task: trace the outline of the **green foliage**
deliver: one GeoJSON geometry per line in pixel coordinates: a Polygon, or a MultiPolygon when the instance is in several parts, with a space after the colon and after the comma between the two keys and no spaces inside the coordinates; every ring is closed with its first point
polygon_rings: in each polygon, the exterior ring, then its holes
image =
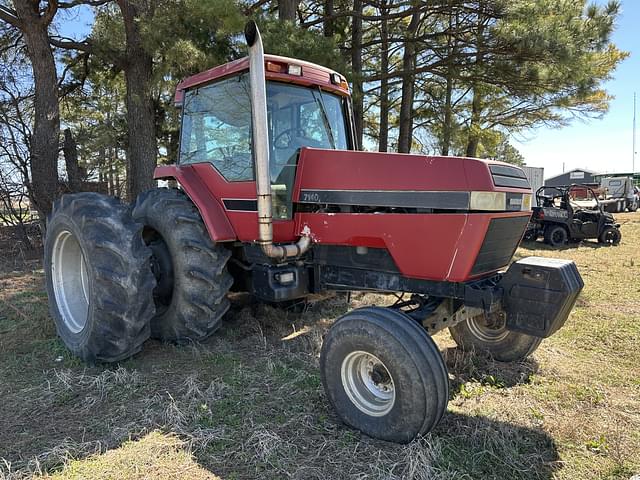
{"type": "MultiPolygon", "coordinates": [[[[176,161],[179,121],[178,112],[172,103],[177,83],[185,77],[223,63],[239,55],[236,43],[236,33],[242,29],[244,20],[236,3],[232,0],[152,0],[138,18],[144,49],[153,57],[153,74],[151,90],[154,99],[159,159],[160,163],[176,161]]],[[[64,99],[63,117],[66,124],[72,127],[79,145],[81,162],[100,179],[112,183],[114,188],[126,178],[126,160],[125,155],[127,136],[125,101],[126,93],[122,68],[125,61],[126,45],[123,21],[118,8],[114,3],[97,9],[90,36],[92,51],[85,88],[64,99]]],[[[74,75],[79,78],[85,73],[79,68],[73,68],[74,75]]],[[[66,63],[73,63],[73,57],[66,57],[66,63]]]]}
{"type": "Polygon", "coordinates": [[[328,37],[323,36],[319,31],[311,29],[301,29],[292,23],[267,18],[259,22],[263,39],[265,52],[272,54],[295,58],[325,66],[342,73],[348,76],[349,72],[344,55],[340,54],[338,47],[340,36],[328,37]]]}
{"type": "MultiPolygon", "coordinates": [[[[474,140],[473,156],[523,164],[523,156],[509,142],[510,137],[542,124],[563,126],[576,117],[598,117],[607,111],[611,98],[603,86],[626,55],[610,41],[620,9],[619,2],[588,6],[586,0],[471,0],[454,0],[444,5],[439,2],[417,2],[422,17],[416,36],[416,67],[413,98],[414,149],[431,154],[445,150],[450,154],[465,155],[474,140]]],[[[351,70],[353,5],[345,0],[299,2],[297,22],[278,21],[275,2],[245,4],[234,0],[152,0],[144,2],[138,22],[145,50],[152,55],[154,65],[151,93],[154,99],[160,163],[175,161],[178,141],[179,117],[172,100],[178,80],[246,54],[241,32],[247,15],[258,20],[267,53],[302,59],[332,68],[354,80],[351,70]],[[332,18],[325,17],[328,3],[332,3],[332,18]]],[[[64,123],[73,128],[85,167],[106,179],[110,174],[123,181],[126,175],[126,152],[125,91],[122,73],[126,51],[124,28],[120,10],[114,2],[93,9],[96,14],[90,37],[92,50],[88,63],[88,75],[83,89],[63,98],[64,123]]],[[[389,148],[397,144],[404,50],[412,11],[394,2],[385,0],[375,3],[365,2],[362,12],[362,76],[364,96],[363,123],[369,149],[379,139],[382,76],[388,79],[389,148]],[[383,22],[388,36],[386,56],[382,44],[383,22]],[[381,57],[389,61],[386,70],[382,71],[381,57]]],[[[75,54],[63,57],[75,80],[84,77],[84,67],[75,54]]]]}

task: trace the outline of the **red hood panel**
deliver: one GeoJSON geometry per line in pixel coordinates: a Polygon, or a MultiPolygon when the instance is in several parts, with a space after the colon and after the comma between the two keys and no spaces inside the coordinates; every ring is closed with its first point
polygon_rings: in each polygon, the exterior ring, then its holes
{"type": "Polygon", "coordinates": [[[300,152],[298,180],[294,193],[294,199],[298,199],[300,190],[358,190],[431,191],[524,191],[521,189],[495,188],[488,165],[503,163],[470,158],[431,156],[406,154],[346,151],[305,148],[300,152]]]}

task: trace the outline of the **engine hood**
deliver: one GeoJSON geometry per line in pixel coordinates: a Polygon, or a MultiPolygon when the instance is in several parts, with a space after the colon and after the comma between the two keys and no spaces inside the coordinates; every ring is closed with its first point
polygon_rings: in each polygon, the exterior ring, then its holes
{"type": "Polygon", "coordinates": [[[300,203],[383,206],[388,207],[464,211],[475,210],[512,211],[530,209],[531,189],[522,169],[506,163],[470,158],[370,152],[343,151],[303,148],[300,153],[293,200],[300,203]]]}

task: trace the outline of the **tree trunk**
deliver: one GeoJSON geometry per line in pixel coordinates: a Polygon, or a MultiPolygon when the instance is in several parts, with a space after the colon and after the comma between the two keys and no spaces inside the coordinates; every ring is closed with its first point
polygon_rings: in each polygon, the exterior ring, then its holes
{"type": "Polygon", "coordinates": [[[453,84],[452,71],[447,71],[445,99],[444,116],[442,138],[441,155],[445,156],[449,155],[449,151],[451,142],[452,116],[452,100],[453,84]]]}
{"type": "Polygon", "coordinates": [[[324,0],[324,10],[323,31],[323,36],[331,38],[334,34],[334,21],[331,17],[334,13],[334,0],[324,0]]]}
{"type": "Polygon", "coordinates": [[[157,159],[157,149],[154,106],[151,88],[151,82],[153,70],[153,61],[151,55],[144,50],[139,24],[140,19],[145,12],[139,11],[138,5],[130,0],[118,0],[124,23],[126,40],[126,56],[124,69],[126,85],[126,97],[128,140],[127,153],[129,169],[128,176],[127,193],[128,199],[132,201],[140,193],[154,186],[153,174],[157,159]]]}
{"type": "Polygon", "coordinates": [[[17,16],[32,66],[34,85],[34,123],[30,146],[31,164],[31,179],[30,192],[31,198],[38,211],[42,225],[52,209],[53,200],[59,195],[57,164],[60,138],[60,119],[58,97],[57,75],[54,57],[49,43],[48,28],[55,14],[57,2],[51,3],[43,15],[39,10],[39,0],[21,0],[14,2],[17,16]]]}
{"type": "Polygon", "coordinates": [[[416,44],[416,35],[420,21],[421,15],[421,10],[417,8],[420,4],[419,2],[413,2],[413,7],[416,9],[412,15],[408,29],[405,42],[403,56],[402,93],[399,120],[398,152],[403,153],[409,153],[411,149],[413,137],[413,106],[415,90],[414,85],[415,75],[412,73],[415,68],[417,51],[416,44]]]}
{"type": "Polygon", "coordinates": [[[387,75],[389,67],[388,54],[389,56],[388,25],[387,17],[388,12],[387,4],[383,2],[380,9],[380,13],[382,18],[381,23],[381,48],[380,69],[383,76],[380,87],[380,108],[379,131],[379,141],[378,150],[385,153],[388,149],[389,111],[389,88],[387,75]]]}
{"type": "Polygon", "coordinates": [[[68,186],[71,192],[81,192],[82,183],[84,180],[84,176],[82,170],[79,165],[78,156],[77,145],[73,137],[72,131],[68,128],[64,130],[63,151],[68,180],[68,186]]]}
{"type": "Polygon", "coordinates": [[[362,147],[363,127],[364,106],[363,99],[362,69],[362,19],[360,15],[363,9],[363,0],[354,0],[354,10],[355,14],[352,18],[351,58],[353,77],[352,100],[355,125],[356,148],[358,149],[362,147]]]}
{"type": "Polygon", "coordinates": [[[285,20],[295,22],[296,18],[297,8],[300,0],[278,0],[278,16],[279,20],[285,20]]]}
{"type": "MultiPolygon", "coordinates": [[[[453,84],[454,67],[453,63],[456,52],[456,42],[453,38],[452,34],[454,29],[453,14],[451,11],[449,14],[449,32],[447,42],[447,59],[446,82],[445,98],[444,115],[442,137],[441,152],[443,156],[449,155],[452,131],[452,115],[453,117],[452,106],[453,84]]],[[[451,1],[448,6],[451,8],[451,1]]],[[[456,28],[457,26],[457,17],[456,19],[456,28]]]]}
{"type": "Polygon", "coordinates": [[[480,138],[480,132],[479,132],[481,117],[481,110],[482,112],[481,104],[482,98],[479,91],[479,86],[475,84],[473,90],[472,111],[471,112],[468,141],[465,156],[470,157],[476,157],[480,138]]]}
{"type": "MultiPolygon", "coordinates": [[[[468,157],[476,157],[480,138],[482,107],[482,103],[481,82],[475,78],[472,84],[473,94],[471,115],[469,125],[469,135],[465,155],[468,157]]],[[[484,47],[484,41],[483,37],[485,28],[484,2],[480,1],[478,7],[478,22],[476,34],[476,55],[474,69],[474,78],[481,77],[484,59],[483,49],[484,47]]]]}

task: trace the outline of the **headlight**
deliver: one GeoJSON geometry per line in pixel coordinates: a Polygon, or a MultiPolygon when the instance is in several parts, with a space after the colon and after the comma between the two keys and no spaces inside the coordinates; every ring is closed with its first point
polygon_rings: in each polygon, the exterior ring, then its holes
{"type": "Polygon", "coordinates": [[[484,192],[472,191],[470,197],[470,210],[493,211],[506,211],[506,192],[484,192]]]}

